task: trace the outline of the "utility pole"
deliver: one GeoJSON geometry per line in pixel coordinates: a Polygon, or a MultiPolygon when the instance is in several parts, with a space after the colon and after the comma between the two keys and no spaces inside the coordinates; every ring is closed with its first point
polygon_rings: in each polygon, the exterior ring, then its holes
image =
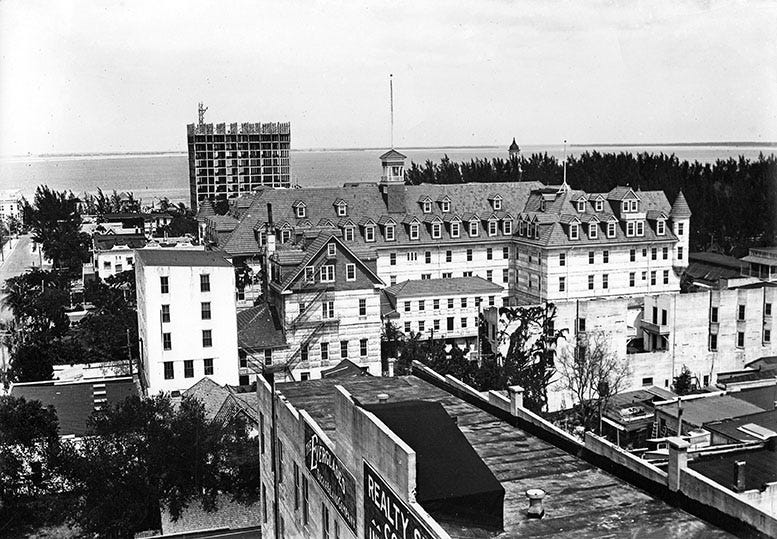
{"type": "Polygon", "coordinates": [[[127,350],[129,365],[130,372],[130,376],[133,376],[134,372],[133,366],[133,362],[131,348],[130,329],[128,328],[126,329],[127,345],[127,350]]]}

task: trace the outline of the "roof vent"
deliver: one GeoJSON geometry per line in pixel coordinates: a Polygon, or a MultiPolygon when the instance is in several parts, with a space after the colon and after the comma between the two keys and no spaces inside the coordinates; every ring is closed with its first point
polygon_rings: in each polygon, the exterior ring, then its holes
{"type": "Polygon", "coordinates": [[[526,515],[530,518],[534,518],[541,519],[544,515],[543,499],[546,495],[545,490],[534,488],[536,489],[530,489],[526,491],[526,495],[529,500],[529,507],[526,515]]]}
{"type": "Polygon", "coordinates": [[[378,402],[382,404],[388,402],[389,398],[389,395],[385,393],[377,394],[378,402]]]}

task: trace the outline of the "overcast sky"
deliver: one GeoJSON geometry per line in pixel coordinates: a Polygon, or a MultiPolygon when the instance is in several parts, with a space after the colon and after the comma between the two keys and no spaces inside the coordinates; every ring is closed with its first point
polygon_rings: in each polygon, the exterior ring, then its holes
{"type": "Polygon", "coordinates": [[[522,145],[569,142],[777,141],[777,2],[721,2],[563,2],[467,1],[355,2],[278,0],[270,2],[63,1],[3,0],[0,11],[0,155],[30,153],[185,150],[187,123],[194,122],[199,99],[209,107],[205,121],[292,121],[292,147],[384,147],[389,143],[388,74],[395,74],[396,146],[507,144],[514,135],[522,145]]]}

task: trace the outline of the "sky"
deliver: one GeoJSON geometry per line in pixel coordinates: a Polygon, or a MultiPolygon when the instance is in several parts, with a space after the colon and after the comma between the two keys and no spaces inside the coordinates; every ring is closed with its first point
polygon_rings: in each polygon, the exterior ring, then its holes
{"type": "Polygon", "coordinates": [[[186,124],[196,122],[198,101],[207,105],[206,122],[291,121],[293,148],[387,147],[390,141],[389,74],[394,76],[395,146],[507,145],[514,136],[521,145],[560,143],[637,143],[777,140],[777,1],[715,2],[652,1],[640,2],[466,0],[340,2],[335,0],[229,1],[0,0],[0,155],[83,152],[181,151],[186,149],[186,124]]]}

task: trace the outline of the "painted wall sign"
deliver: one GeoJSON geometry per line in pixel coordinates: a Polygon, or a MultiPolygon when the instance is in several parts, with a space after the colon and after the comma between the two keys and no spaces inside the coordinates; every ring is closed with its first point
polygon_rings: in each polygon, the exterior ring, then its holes
{"type": "Polygon", "coordinates": [[[437,537],[411,510],[408,506],[385,482],[369,463],[364,460],[364,533],[365,539],[431,539],[437,537]]]}
{"type": "Polygon", "coordinates": [[[323,442],[317,434],[306,421],[304,425],[305,431],[305,463],[307,468],[325,492],[352,531],[356,534],[356,481],[354,477],[346,468],[340,460],[323,442]]]}

